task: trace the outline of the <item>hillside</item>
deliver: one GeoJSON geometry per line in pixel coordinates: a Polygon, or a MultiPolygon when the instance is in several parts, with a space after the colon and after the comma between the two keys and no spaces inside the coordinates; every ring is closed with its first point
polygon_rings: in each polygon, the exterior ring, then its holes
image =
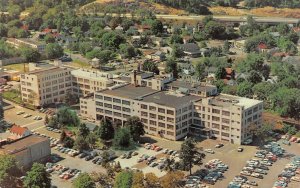
{"type": "MultiPolygon", "coordinates": [[[[109,10],[115,11],[116,14],[116,10],[115,10],[110,7],[118,6],[122,13],[130,13],[139,9],[151,10],[154,14],[169,14],[174,15],[189,14],[188,11],[182,9],[174,8],[174,6],[170,6],[160,3],[154,3],[160,1],[155,1],[145,0],[137,2],[133,0],[122,0],[124,1],[116,0],[97,0],[94,2],[88,4],[84,6],[79,10],[86,12],[91,10],[98,12],[109,12],[109,10]]],[[[246,9],[242,7],[245,4],[242,3],[238,4],[238,8],[234,7],[211,5],[212,6],[207,5],[210,12],[215,15],[241,16],[249,15],[271,17],[287,17],[300,18],[300,8],[276,8],[268,6],[266,7],[256,8],[250,9],[246,9]]]]}

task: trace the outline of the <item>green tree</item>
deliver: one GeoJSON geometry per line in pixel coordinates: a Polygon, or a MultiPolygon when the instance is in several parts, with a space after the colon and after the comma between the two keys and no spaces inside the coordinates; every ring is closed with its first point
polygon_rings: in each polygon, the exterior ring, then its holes
{"type": "Polygon", "coordinates": [[[283,23],[279,23],[281,24],[277,25],[277,30],[281,35],[285,35],[289,33],[290,29],[288,25],[289,24],[283,23]]]}
{"type": "Polygon", "coordinates": [[[97,135],[101,138],[99,139],[105,140],[109,140],[113,138],[114,136],[114,128],[110,120],[103,118],[100,123],[100,126],[97,131],[97,135]]]}
{"type": "Polygon", "coordinates": [[[13,188],[17,187],[17,183],[18,175],[20,175],[20,169],[18,168],[16,159],[11,155],[0,155],[0,186],[2,187],[9,188],[13,188]]]}
{"type": "Polygon", "coordinates": [[[173,77],[175,78],[179,77],[178,76],[177,61],[176,63],[175,59],[168,59],[166,63],[166,67],[165,69],[167,73],[173,73],[173,77]]]}
{"type": "Polygon", "coordinates": [[[131,58],[136,56],[137,54],[135,48],[133,46],[126,44],[120,44],[120,53],[121,53],[123,57],[127,58],[131,58]]]}
{"type": "Polygon", "coordinates": [[[113,60],[114,59],[116,54],[113,51],[109,50],[93,49],[95,50],[93,50],[89,52],[87,52],[86,57],[90,59],[96,58],[95,57],[99,59],[100,63],[105,64],[107,64],[109,60],[113,60]]]}
{"type": "Polygon", "coordinates": [[[206,74],[205,69],[206,68],[204,64],[205,63],[199,62],[198,62],[195,67],[195,74],[199,80],[200,80],[204,79],[206,74]]]}
{"type": "Polygon", "coordinates": [[[47,126],[49,122],[49,118],[47,114],[46,114],[44,122],[47,126]]]}
{"type": "Polygon", "coordinates": [[[64,126],[70,125],[71,126],[79,126],[80,122],[80,121],[75,111],[67,107],[61,107],[63,108],[59,108],[56,114],[58,123],[64,126]]]}
{"type": "Polygon", "coordinates": [[[252,71],[251,70],[247,79],[248,81],[254,84],[260,83],[262,81],[262,77],[261,76],[257,71],[253,70],[252,71]]]}
{"type": "Polygon", "coordinates": [[[159,70],[156,63],[152,61],[148,60],[144,60],[146,61],[143,63],[143,70],[146,71],[152,72],[156,74],[159,74],[159,70]]]}
{"type": "Polygon", "coordinates": [[[212,83],[217,87],[218,93],[222,93],[223,90],[226,85],[223,80],[217,80],[212,83]]]}
{"type": "Polygon", "coordinates": [[[151,30],[154,35],[157,35],[162,33],[163,31],[163,25],[161,21],[159,20],[154,20],[151,25],[151,30]]]}
{"type": "Polygon", "coordinates": [[[135,116],[131,116],[133,117],[129,117],[126,122],[125,125],[129,130],[132,137],[134,141],[139,141],[140,137],[140,136],[145,134],[144,125],[140,120],[139,117],[135,116]]]}
{"type": "Polygon", "coordinates": [[[40,54],[37,50],[32,48],[26,47],[22,47],[20,48],[21,56],[28,62],[37,62],[40,58],[41,55],[40,54]]]}
{"type": "Polygon", "coordinates": [[[227,39],[224,43],[223,48],[223,53],[228,54],[230,51],[230,45],[227,39]]]}
{"type": "Polygon", "coordinates": [[[247,97],[251,98],[253,94],[252,89],[253,86],[251,85],[253,84],[247,81],[245,81],[241,83],[237,86],[237,94],[238,96],[247,97]]]}
{"type": "Polygon", "coordinates": [[[126,41],[124,37],[118,33],[114,32],[108,32],[104,34],[103,33],[102,39],[101,37],[100,41],[103,47],[107,48],[108,49],[118,49],[120,44],[125,43],[126,41]]]}
{"type": "Polygon", "coordinates": [[[49,173],[48,173],[43,165],[38,163],[34,163],[30,170],[31,171],[28,171],[25,179],[24,180],[24,187],[29,188],[50,188],[51,186],[51,181],[49,173]]]}
{"type": "Polygon", "coordinates": [[[170,44],[179,44],[177,43],[182,44],[183,42],[183,40],[181,36],[176,34],[173,34],[170,38],[170,44]]]}
{"type": "Polygon", "coordinates": [[[47,34],[44,39],[47,44],[51,43],[55,43],[55,39],[52,35],[48,34],[47,34]]]}
{"type": "Polygon", "coordinates": [[[84,137],[82,138],[86,138],[90,133],[90,130],[89,129],[86,125],[85,123],[81,123],[78,130],[78,135],[84,137]]]}
{"type": "Polygon", "coordinates": [[[132,187],[133,177],[133,172],[129,171],[123,171],[118,174],[117,175],[115,179],[114,188],[130,188],[132,187]]]}
{"type": "Polygon", "coordinates": [[[226,72],[225,68],[223,67],[218,67],[215,73],[215,77],[217,80],[222,79],[224,79],[225,78],[227,73],[226,72]]]}
{"type": "Polygon", "coordinates": [[[74,144],[75,148],[79,150],[79,151],[88,150],[90,147],[87,141],[87,139],[86,139],[82,136],[77,136],[75,141],[74,144]]]}
{"type": "Polygon", "coordinates": [[[196,149],[195,142],[196,141],[191,138],[188,138],[182,143],[180,153],[179,151],[180,157],[180,158],[182,161],[183,165],[185,169],[189,170],[191,176],[193,164],[195,164],[197,160],[197,163],[201,163],[202,159],[206,156],[202,153],[199,153],[196,149]]]}
{"type": "Polygon", "coordinates": [[[74,181],[73,184],[74,188],[95,188],[96,186],[95,182],[93,180],[88,173],[84,173],[80,174],[74,181]]]}
{"type": "Polygon", "coordinates": [[[127,128],[118,128],[114,136],[113,143],[114,147],[118,149],[122,149],[129,148],[131,145],[132,147],[132,137],[130,133],[130,130],[127,128]]]}
{"type": "Polygon", "coordinates": [[[221,38],[224,35],[225,31],[225,27],[219,23],[218,23],[215,21],[210,21],[205,25],[204,30],[204,31],[210,38],[217,39],[221,38]]]}
{"type": "Polygon", "coordinates": [[[7,35],[8,30],[6,26],[2,23],[0,23],[0,37],[6,37],[7,35]]]}
{"type": "Polygon", "coordinates": [[[273,92],[274,89],[274,85],[268,82],[262,82],[260,83],[259,83],[255,85],[254,84],[253,91],[254,95],[256,95],[257,96],[259,100],[264,100],[264,101],[268,99],[269,95],[273,92]]]}
{"type": "Polygon", "coordinates": [[[73,148],[75,142],[74,139],[70,138],[72,137],[67,136],[63,141],[63,146],[67,148],[73,148]]]}
{"type": "Polygon", "coordinates": [[[181,45],[175,44],[173,45],[172,56],[174,58],[179,58],[184,56],[184,54],[183,49],[179,46],[181,45]]]}
{"type": "Polygon", "coordinates": [[[50,43],[48,44],[47,45],[45,51],[46,55],[48,58],[53,59],[58,58],[63,56],[63,53],[64,55],[63,49],[59,44],[55,43],[50,43]]]}
{"type": "Polygon", "coordinates": [[[132,188],[142,188],[146,187],[144,185],[144,176],[143,172],[136,172],[133,174],[132,183],[132,188]]]}

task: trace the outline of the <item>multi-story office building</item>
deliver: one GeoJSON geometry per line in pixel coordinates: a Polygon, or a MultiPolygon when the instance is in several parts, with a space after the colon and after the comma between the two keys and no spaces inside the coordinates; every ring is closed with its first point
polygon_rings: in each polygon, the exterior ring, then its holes
{"type": "Polygon", "coordinates": [[[22,100],[27,103],[32,104],[36,106],[40,106],[45,104],[49,104],[58,102],[62,102],[64,100],[65,94],[72,91],[72,79],[70,69],[66,68],[54,67],[49,68],[36,70],[28,73],[22,74],[20,79],[21,85],[22,100]]]}
{"type": "Polygon", "coordinates": [[[90,93],[94,93],[96,91],[110,87],[116,84],[127,83],[130,79],[111,74],[107,73],[84,69],[71,70],[71,69],[61,67],[60,62],[54,65],[35,66],[30,66],[30,72],[21,75],[21,87],[22,99],[24,102],[32,104],[36,106],[41,106],[45,104],[49,104],[57,102],[62,102],[68,92],[76,95],[80,97],[88,96],[90,93]]]}
{"type": "Polygon", "coordinates": [[[119,77],[109,73],[102,72],[91,70],[78,69],[76,70],[71,71],[72,79],[73,93],[79,96],[85,96],[89,95],[89,94],[102,89],[113,86],[115,84],[123,83],[127,81],[119,79],[119,77]]]}
{"type": "Polygon", "coordinates": [[[158,76],[147,73],[136,73],[131,76],[131,84],[121,84],[101,90],[95,92],[94,96],[86,97],[80,99],[81,115],[88,117],[93,118],[99,121],[103,118],[107,118],[119,125],[123,125],[130,116],[138,116],[145,126],[146,133],[166,138],[172,140],[177,140],[183,138],[189,133],[207,137],[215,137],[220,140],[224,140],[239,144],[250,138],[249,129],[250,125],[260,126],[262,122],[262,116],[263,105],[261,101],[217,93],[217,88],[214,86],[196,83],[192,84],[185,82],[172,80],[172,77],[158,76]]]}

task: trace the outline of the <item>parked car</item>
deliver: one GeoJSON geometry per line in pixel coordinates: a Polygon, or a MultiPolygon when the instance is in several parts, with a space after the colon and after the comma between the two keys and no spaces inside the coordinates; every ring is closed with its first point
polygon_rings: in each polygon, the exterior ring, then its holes
{"type": "Polygon", "coordinates": [[[208,153],[214,154],[215,152],[211,149],[206,149],[204,150],[207,154],[208,153]]]}
{"type": "Polygon", "coordinates": [[[244,148],[240,147],[236,150],[239,152],[243,152],[244,148]]]}
{"type": "Polygon", "coordinates": [[[216,145],[215,144],[215,148],[220,148],[224,146],[225,145],[221,143],[216,145]]]}

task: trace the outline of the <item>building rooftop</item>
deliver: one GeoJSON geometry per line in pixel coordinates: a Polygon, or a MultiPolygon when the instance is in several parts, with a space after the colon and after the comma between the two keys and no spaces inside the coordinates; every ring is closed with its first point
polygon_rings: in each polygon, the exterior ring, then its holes
{"type": "Polygon", "coordinates": [[[263,102],[258,100],[252,99],[251,99],[243,97],[236,96],[224,94],[220,94],[219,96],[213,97],[210,104],[223,107],[229,107],[232,105],[241,106],[245,108],[243,109],[246,109],[258,104],[262,103],[263,102]]]}
{"type": "Polygon", "coordinates": [[[108,95],[110,95],[123,98],[131,99],[135,99],[142,96],[155,92],[159,92],[157,91],[147,87],[136,87],[133,85],[125,85],[114,89],[102,90],[101,93],[108,95]]]}
{"type": "Polygon", "coordinates": [[[22,138],[22,139],[17,140],[14,142],[4,145],[0,148],[0,155],[1,153],[12,154],[17,153],[26,149],[27,149],[28,146],[34,145],[38,143],[43,142],[48,140],[48,138],[43,137],[35,135],[30,135],[30,136],[22,138]]]}
{"type": "Polygon", "coordinates": [[[13,134],[22,135],[29,129],[26,127],[21,127],[17,125],[13,125],[10,129],[10,132],[13,134]]]}
{"type": "Polygon", "coordinates": [[[112,75],[111,74],[97,71],[86,70],[78,69],[77,70],[73,70],[72,69],[71,74],[78,77],[89,79],[92,79],[107,80],[112,78],[112,75]]]}
{"type": "Polygon", "coordinates": [[[177,94],[166,91],[162,91],[149,95],[145,96],[141,101],[162,105],[175,108],[188,103],[192,101],[197,101],[201,99],[199,96],[189,95],[185,95],[177,94]]]}
{"type": "Polygon", "coordinates": [[[44,74],[54,72],[66,70],[69,68],[54,67],[49,67],[51,68],[39,69],[32,71],[28,72],[28,74],[36,74],[36,75],[40,74],[44,74]]]}
{"type": "Polygon", "coordinates": [[[172,87],[179,88],[185,88],[189,90],[199,91],[203,92],[204,91],[211,91],[217,88],[216,87],[216,86],[206,84],[202,83],[198,83],[190,84],[192,83],[177,80],[172,82],[171,82],[166,85],[168,85],[172,87]]]}

